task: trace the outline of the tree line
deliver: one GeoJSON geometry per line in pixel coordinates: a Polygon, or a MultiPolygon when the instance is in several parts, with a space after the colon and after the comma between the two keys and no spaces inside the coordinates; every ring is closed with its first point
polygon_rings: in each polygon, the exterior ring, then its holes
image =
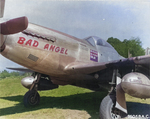
{"type": "Polygon", "coordinates": [[[12,72],[8,72],[7,70],[3,70],[5,71],[0,72],[0,79],[5,79],[3,78],[11,77],[22,76],[26,76],[31,75],[29,73],[19,72],[14,71],[12,72]]]}
{"type": "Polygon", "coordinates": [[[138,56],[145,55],[145,51],[142,47],[142,43],[138,37],[136,38],[133,37],[129,39],[130,40],[125,39],[122,41],[120,41],[120,40],[116,38],[111,37],[109,38],[108,38],[107,42],[110,43],[121,56],[125,57],[125,58],[138,56]]]}

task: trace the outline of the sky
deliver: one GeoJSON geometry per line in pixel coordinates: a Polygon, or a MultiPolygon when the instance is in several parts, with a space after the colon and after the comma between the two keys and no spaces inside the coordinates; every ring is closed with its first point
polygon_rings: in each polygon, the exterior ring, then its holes
{"type": "MultiPolygon", "coordinates": [[[[60,31],[82,39],[89,36],[97,36],[105,40],[111,37],[117,38],[122,41],[125,39],[129,39],[133,37],[139,37],[142,42],[143,49],[144,48],[150,47],[150,41],[149,43],[150,35],[150,2],[147,0],[120,0],[90,1],[68,1],[70,0],[65,1],[35,0],[6,0],[4,14],[4,19],[10,19],[23,16],[27,16],[29,21],[29,22],[40,25],[60,31]]],[[[0,71],[4,70],[6,66],[7,67],[21,67],[6,59],[0,55],[0,71]]]]}

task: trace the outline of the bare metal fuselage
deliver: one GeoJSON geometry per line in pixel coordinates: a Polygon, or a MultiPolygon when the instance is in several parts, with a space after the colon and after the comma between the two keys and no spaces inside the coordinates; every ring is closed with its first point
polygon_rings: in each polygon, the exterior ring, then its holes
{"type": "Polygon", "coordinates": [[[99,52],[98,53],[98,62],[106,62],[116,60],[120,58],[117,52],[113,49],[107,48],[109,47],[98,46],[94,47],[90,45],[87,41],[79,39],[63,33],[57,31],[32,24],[29,24],[28,28],[24,31],[16,34],[10,35],[7,36],[5,42],[5,48],[3,52],[1,52],[2,55],[7,58],[36,72],[39,72],[50,76],[55,83],[60,84],[70,84],[77,80],[91,79],[95,79],[95,78],[89,75],[73,74],[69,74],[69,72],[65,72],[64,70],[70,63],[77,62],[95,62],[90,59],[91,54],[91,50],[99,52]]]}

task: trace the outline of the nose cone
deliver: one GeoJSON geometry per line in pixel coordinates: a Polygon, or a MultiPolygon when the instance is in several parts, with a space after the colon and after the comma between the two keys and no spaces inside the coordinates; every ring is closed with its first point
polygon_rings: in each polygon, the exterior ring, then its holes
{"type": "Polygon", "coordinates": [[[121,86],[124,91],[125,92],[130,95],[134,97],[143,98],[150,98],[150,90],[149,92],[150,88],[150,82],[148,78],[144,75],[140,73],[139,73],[134,72],[130,73],[124,76],[121,83],[121,86]]]}
{"type": "Polygon", "coordinates": [[[21,84],[26,88],[30,89],[30,88],[32,84],[35,79],[33,76],[28,76],[30,77],[26,77],[21,80],[21,84]]]}

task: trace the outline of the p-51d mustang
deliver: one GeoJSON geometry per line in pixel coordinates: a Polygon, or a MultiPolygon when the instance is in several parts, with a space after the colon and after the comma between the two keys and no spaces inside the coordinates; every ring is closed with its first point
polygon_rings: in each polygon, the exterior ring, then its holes
{"type": "MultiPolygon", "coordinates": [[[[51,90],[59,87],[57,85],[68,85],[68,84],[81,87],[87,88],[92,90],[99,91],[103,88],[109,87],[112,91],[102,100],[100,107],[100,118],[103,119],[119,118],[127,115],[127,111],[125,97],[125,92],[132,96],[145,99],[150,97],[150,80],[149,82],[150,75],[150,71],[149,67],[150,61],[150,56],[142,56],[130,58],[125,59],[119,55],[116,51],[110,44],[96,36],[91,36],[84,39],[79,39],[61,32],[51,29],[29,23],[27,17],[19,17],[0,24],[0,53],[5,57],[27,68],[11,68],[15,70],[28,71],[33,71],[32,76],[22,79],[21,82],[23,86],[30,90],[25,94],[24,99],[24,103],[25,107],[39,105],[40,97],[37,91],[40,90],[51,90]]],[[[4,2],[5,1],[1,0],[1,5],[4,9],[4,2]]],[[[0,16],[3,17],[3,8],[0,16]]]]}

